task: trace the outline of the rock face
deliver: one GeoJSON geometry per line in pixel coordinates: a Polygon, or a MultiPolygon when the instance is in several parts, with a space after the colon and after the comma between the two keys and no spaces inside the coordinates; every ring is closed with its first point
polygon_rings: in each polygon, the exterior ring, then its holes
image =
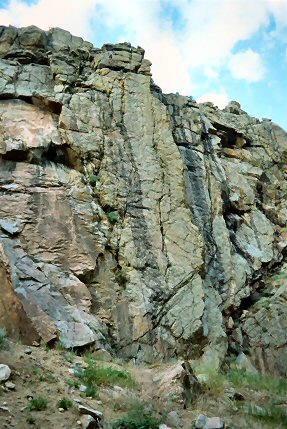
{"type": "Polygon", "coordinates": [[[286,302],[285,292],[277,290],[273,298],[272,311],[255,309],[270,269],[284,262],[286,242],[287,190],[287,134],[269,120],[260,121],[247,115],[235,101],[222,111],[209,103],[197,104],[192,98],[163,93],[152,81],[149,61],[144,58],[144,50],[126,43],[95,48],[89,43],[57,28],[44,32],[35,27],[22,28],[0,27],[0,240],[2,252],[8,264],[15,295],[38,336],[47,342],[59,339],[67,348],[92,344],[124,357],[146,362],[173,357],[201,358],[204,362],[219,366],[229,350],[236,354],[249,347],[252,360],[263,359],[265,367],[286,375],[286,331],[283,307],[286,302]],[[244,310],[251,310],[243,323],[241,319],[244,310]],[[266,336],[266,319],[273,330],[266,336]]]}

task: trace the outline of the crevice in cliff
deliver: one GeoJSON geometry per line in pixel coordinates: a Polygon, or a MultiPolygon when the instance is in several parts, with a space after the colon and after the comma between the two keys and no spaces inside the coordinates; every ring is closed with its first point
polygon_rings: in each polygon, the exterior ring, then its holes
{"type": "Polygon", "coordinates": [[[26,96],[22,95],[18,96],[13,96],[13,94],[0,94],[0,100],[20,100],[25,102],[28,104],[33,105],[45,111],[47,111],[58,116],[59,115],[61,114],[62,108],[62,104],[56,101],[37,96],[26,96]]]}
{"type": "Polygon", "coordinates": [[[251,141],[245,136],[241,133],[240,133],[233,128],[228,127],[215,121],[211,124],[216,128],[217,132],[217,136],[221,139],[221,143],[223,148],[228,147],[233,147],[244,148],[245,149],[251,146],[251,141]]]}
{"type": "Polygon", "coordinates": [[[61,164],[69,168],[78,170],[79,168],[77,156],[71,148],[67,144],[61,145],[57,145],[52,142],[46,147],[29,148],[21,149],[13,149],[9,151],[2,155],[2,159],[11,161],[31,163],[32,164],[44,164],[47,162],[52,162],[56,164],[61,164]]]}

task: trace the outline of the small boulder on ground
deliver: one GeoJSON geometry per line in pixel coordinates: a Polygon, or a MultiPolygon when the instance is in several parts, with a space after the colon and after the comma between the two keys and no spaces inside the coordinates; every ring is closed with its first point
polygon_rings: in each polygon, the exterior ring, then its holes
{"type": "Polygon", "coordinates": [[[2,364],[0,364],[0,382],[8,380],[11,374],[11,370],[8,365],[2,364]]]}
{"type": "Polygon", "coordinates": [[[99,424],[98,423],[92,416],[88,415],[83,415],[81,418],[80,423],[81,421],[81,426],[85,429],[97,429],[99,428],[99,424]]]}
{"type": "Polygon", "coordinates": [[[91,408],[81,405],[78,407],[80,414],[82,414],[90,416],[97,422],[98,428],[102,428],[103,426],[104,418],[103,413],[100,412],[91,408]]]}
{"type": "Polygon", "coordinates": [[[165,422],[167,426],[169,426],[173,428],[177,429],[183,426],[181,419],[179,415],[176,411],[172,411],[167,414],[165,422]]]}
{"type": "Polygon", "coordinates": [[[195,429],[224,429],[225,427],[225,422],[221,419],[218,417],[213,417],[209,418],[206,416],[202,414],[200,414],[197,419],[195,423],[195,429]]]}

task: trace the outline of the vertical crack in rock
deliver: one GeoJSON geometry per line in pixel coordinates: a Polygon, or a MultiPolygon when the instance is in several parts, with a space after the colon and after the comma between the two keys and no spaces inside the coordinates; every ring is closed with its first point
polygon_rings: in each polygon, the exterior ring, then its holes
{"type": "Polygon", "coordinates": [[[197,104],[191,97],[162,93],[151,79],[150,62],[144,58],[144,49],[125,43],[104,45],[101,49],[58,28],[46,32],[31,26],[23,29],[0,27],[0,219],[1,273],[9,307],[14,299],[17,310],[15,324],[24,319],[31,320],[31,333],[45,341],[60,340],[65,347],[80,347],[90,344],[116,352],[128,359],[147,362],[180,356],[219,366],[227,355],[245,351],[258,367],[286,375],[286,347],[284,310],[286,290],[285,283],[274,287],[269,275],[271,270],[286,270],[287,170],[287,136],[285,131],[267,119],[260,121],[247,115],[235,101],[221,111],[210,103],[197,104]],[[270,335],[264,328],[268,320],[270,335]]]}

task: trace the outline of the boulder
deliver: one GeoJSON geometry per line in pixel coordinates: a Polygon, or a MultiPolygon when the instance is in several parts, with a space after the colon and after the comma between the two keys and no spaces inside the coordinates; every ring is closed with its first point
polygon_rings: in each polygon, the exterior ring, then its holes
{"type": "Polygon", "coordinates": [[[0,364],[0,382],[8,380],[11,374],[11,370],[8,365],[2,364],[0,364]]]}

